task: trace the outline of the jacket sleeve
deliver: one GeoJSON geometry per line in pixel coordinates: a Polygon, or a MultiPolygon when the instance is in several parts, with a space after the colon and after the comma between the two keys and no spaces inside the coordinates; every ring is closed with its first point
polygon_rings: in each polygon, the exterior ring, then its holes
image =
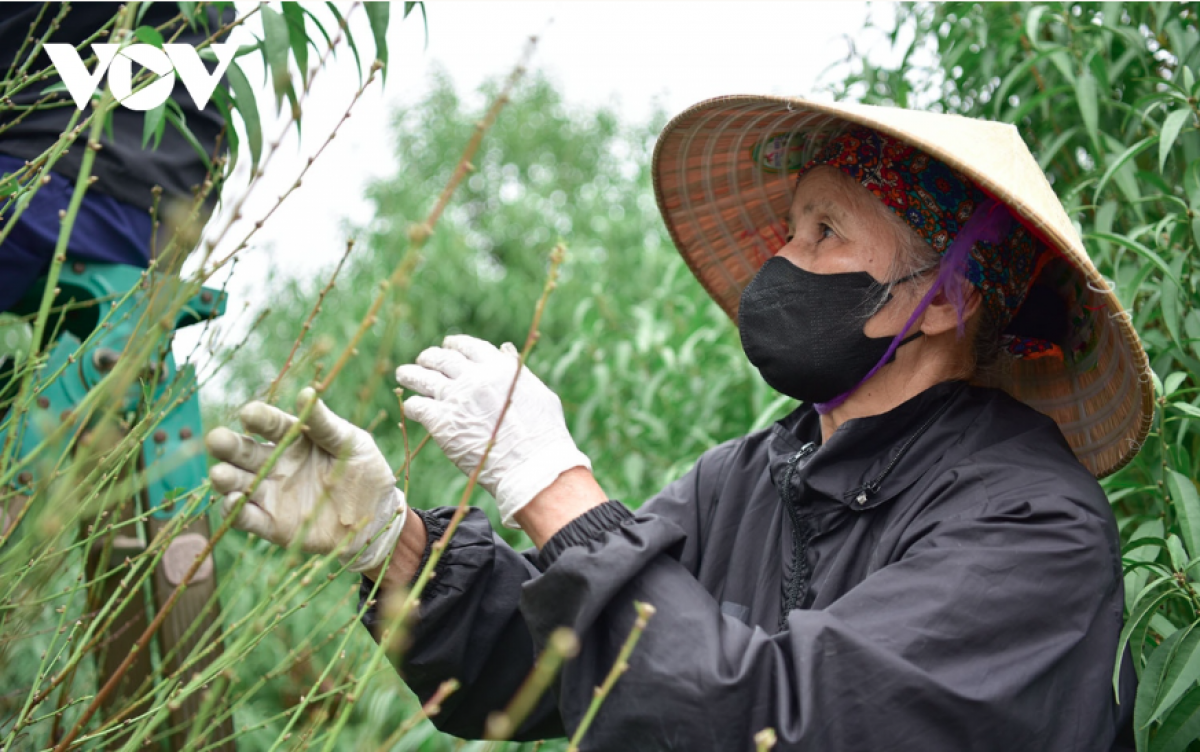
{"type": "Polygon", "coordinates": [[[581,634],[581,654],[563,670],[559,708],[567,729],[577,725],[630,630],[636,601],[652,603],[658,609],[633,653],[629,666],[592,725],[584,750],[750,750],[754,733],[771,726],[780,738],[775,750],[977,750],[1106,749],[1113,730],[1095,722],[1096,693],[1110,701],[1114,637],[1094,640],[1096,623],[1120,625],[1119,596],[1114,547],[1105,518],[1092,499],[1030,499],[1027,489],[992,493],[969,466],[954,474],[941,493],[979,498],[968,510],[928,521],[899,560],[880,568],[827,609],[792,611],[786,631],[773,635],[726,615],[678,558],[688,533],[672,520],[653,514],[628,515],[619,525],[592,537],[542,551],[542,575],[523,584],[520,607],[537,645],[562,624],[581,634]],[[1050,731],[1067,729],[1073,744],[1059,747],[1050,731]]]}
{"type": "MultiPolygon", "coordinates": [[[[395,666],[406,683],[425,703],[445,679],[457,678],[462,686],[443,703],[441,712],[431,720],[441,730],[465,738],[482,738],[489,713],[504,709],[531,670],[542,645],[535,643],[519,607],[522,586],[540,576],[538,551],[517,552],[492,531],[488,518],[480,509],[470,509],[452,538],[423,594],[411,643],[395,666]]],[[[702,457],[693,469],[645,504],[680,529],[693,529],[696,524],[696,494],[713,466],[702,457]]],[[[618,502],[611,501],[576,520],[549,545],[564,546],[568,540],[585,541],[620,526],[631,514],[618,502]]],[[[553,691],[549,690],[513,738],[519,740],[556,737],[565,735],[553,691]]],[[[427,548],[419,572],[427,561],[431,545],[443,534],[455,508],[447,507],[427,511],[412,510],[421,516],[427,529],[427,548]]],[[[364,613],[363,622],[377,641],[381,628],[378,607],[372,602],[364,613]]],[[[364,577],[360,590],[360,605],[369,597],[375,583],[364,577]]],[[[376,591],[376,603],[387,595],[376,591]]],[[[695,560],[695,551],[685,554],[695,560]]]]}

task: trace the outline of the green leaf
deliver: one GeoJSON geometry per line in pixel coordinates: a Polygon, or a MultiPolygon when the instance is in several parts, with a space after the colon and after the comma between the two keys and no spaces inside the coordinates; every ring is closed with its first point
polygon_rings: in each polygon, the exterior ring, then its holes
{"type": "Polygon", "coordinates": [[[382,76],[386,83],[388,55],[387,40],[386,35],[389,22],[390,10],[390,2],[372,2],[363,2],[373,36],[376,49],[376,59],[383,63],[382,76]]]}
{"type": "Polygon", "coordinates": [[[1200,632],[1193,624],[1186,636],[1181,639],[1176,650],[1168,659],[1158,698],[1148,722],[1156,721],[1181,698],[1186,691],[1193,686],[1200,677],[1200,632]]]}
{"type": "Polygon", "coordinates": [[[5,173],[0,178],[0,198],[6,197],[15,193],[20,189],[20,185],[15,178],[16,173],[5,173]]]}
{"type": "Polygon", "coordinates": [[[217,108],[226,124],[225,133],[228,145],[228,152],[229,158],[223,169],[225,176],[232,175],[237,163],[240,146],[240,140],[233,116],[234,111],[232,97],[224,88],[216,87],[213,93],[212,102],[217,108]]]}
{"type": "Polygon", "coordinates": [[[1184,189],[1188,199],[1188,203],[1194,212],[1200,213],[1200,159],[1195,159],[1189,163],[1184,176],[1184,189]]]}
{"type": "Polygon", "coordinates": [[[153,138],[153,149],[157,149],[159,145],[165,126],[165,121],[164,117],[166,109],[166,101],[162,104],[145,112],[142,143],[143,150],[153,138]]]}
{"type": "MultiPolygon", "coordinates": [[[[1112,683],[1114,695],[1119,695],[1119,683],[1122,659],[1126,646],[1130,643],[1132,634],[1140,628],[1144,627],[1149,618],[1165,600],[1173,595],[1169,590],[1158,594],[1153,598],[1148,598],[1136,604],[1136,608],[1131,611],[1130,617],[1126,622],[1120,635],[1116,652],[1112,683]]],[[[1135,654],[1140,651],[1140,646],[1135,646],[1135,654]]]]}
{"type": "Polygon", "coordinates": [[[1200,409],[1195,406],[1188,403],[1176,402],[1171,404],[1172,407],[1192,417],[1200,417],[1200,409]]]}
{"type": "Polygon", "coordinates": [[[1182,75],[1182,79],[1184,88],[1188,95],[1192,94],[1194,90],[1196,81],[1191,68],[1187,65],[1181,65],[1182,75]]]}
{"type": "MultiPolygon", "coordinates": [[[[1188,375],[1186,372],[1172,372],[1164,381],[1164,389],[1167,396],[1173,394],[1183,382],[1187,379],[1188,375]]],[[[1200,554],[1198,550],[1197,554],[1200,554]]]]}
{"type": "Polygon", "coordinates": [[[283,15],[287,23],[289,43],[301,77],[302,82],[307,82],[308,70],[308,49],[309,41],[305,27],[304,14],[298,2],[282,2],[283,15]]]}
{"type": "Polygon", "coordinates": [[[1030,11],[1026,19],[1024,29],[1025,35],[1034,49],[1041,49],[1042,47],[1039,37],[1039,24],[1042,14],[1048,10],[1048,7],[1043,5],[1036,5],[1030,11]]]}
{"type": "MultiPolygon", "coordinates": [[[[194,23],[197,16],[197,2],[180,0],[177,4],[181,12],[190,25],[194,27],[194,23]]],[[[150,5],[150,3],[146,3],[146,5],[150,5]]]]}
{"type": "MultiPolygon", "coordinates": [[[[1046,171],[1057,154],[1067,142],[1075,136],[1078,131],[1078,126],[1072,126],[1056,136],[1044,149],[1039,150],[1038,159],[1039,165],[1043,171],[1046,171]]],[[[1068,156],[1068,159],[1073,159],[1073,157],[1068,156]]]]}
{"type": "Polygon", "coordinates": [[[423,23],[424,39],[424,45],[427,50],[428,46],[429,37],[428,30],[428,21],[424,2],[405,2],[404,16],[405,20],[415,6],[420,8],[423,23]]]}
{"type": "Polygon", "coordinates": [[[1200,496],[1193,481],[1175,470],[1167,469],[1167,485],[1176,512],[1184,543],[1192,556],[1200,555],[1200,496]]]}
{"type": "Polygon", "coordinates": [[[276,108],[278,112],[291,81],[288,66],[289,34],[286,20],[280,13],[263,4],[260,9],[262,18],[266,56],[271,74],[272,86],[276,96],[276,108]]]}
{"type": "Polygon", "coordinates": [[[1149,752],[1184,752],[1200,735],[1200,687],[1192,687],[1166,716],[1150,741],[1149,752]]]}
{"type": "Polygon", "coordinates": [[[1159,144],[1159,171],[1163,172],[1167,158],[1183,126],[1191,115],[1191,111],[1187,109],[1179,109],[1168,115],[1164,121],[1161,132],[1161,138],[1159,144]]]}
{"type": "Polygon", "coordinates": [[[1076,98],[1081,117],[1083,121],[1085,129],[1089,135],[1097,156],[1104,154],[1099,135],[1099,97],[1096,80],[1089,69],[1084,69],[1075,81],[1076,98]]]}
{"type": "Polygon", "coordinates": [[[148,26],[139,26],[133,32],[134,36],[141,42],[145,44],[151,45],[159,49],[163,49],[164,40],[160,32],[155,28],[148,26]]]}
{"type": "Polygon", "coordinates": [[[363,82],[362,71],[363,70],[361,60],[354,37],[350,32],[349,27],[345,20],[336,6],[332,1],[327,1],[326,6],[337,21],[346,38],[348,44],[355,58],[356,65],[359,75],[359,86],[361,87],[363,82]]]}
{"type": "Polygon", "coordinates": [[[1189,557],[1179,536],[1172,533],[1167,536],[1167,546],[1171,561],[1172,568],[1177,572],[1184,572],[1187,570],[1189,557]]]}
{"type": "Polygon", "coordinates": [[[1134,727],[1138,730],[1144,729],[1153,721],[1152,712],[1157,705],[1157,701],[1164,695],[1164,682],[1166,681],[1171,660],[1180,644],[1193,637],[1200,638],[1200,630],[1196,630],[1194,626],[1177,631],[1162,641],[1150,654],[1145,667],[1139,675],[1139,685],[1136,697],[1134,717],[1134,727]]]}
{"type": "Polygon", "coordinates": [[[184,138],[200,157],[207,170],[211,171],[212,167],[210,157],[198,140],[187,125],[185,116],[174,99],[166,99],[165,117],[184,138]]]}
{"type": "MultiPolygon", "coordinates": [[[[321,34],[327,46],[333,48],[334,46],[331,38],[324,26],[316,15],[306,8],[300,6],[304,14],[316,27],[321,34]]],[[[336,50],[334,54],[336,55],[336,50]]]]}
{"type": "Polygon", "coordinates": [[[1086,238],[1109,241],[1134,252],[1150,261],[1160,268],[1166,277],[1179,285],[1179,281],[1170,267],[1157,253],[1140,243],[1125,236],[1108,233],[1090,233],[1085,236],[1086,238]]]}
{"type": "MultiPolygon", "coordinates": [[[[1182,319],[1182,314],[1179,300],[1181,292],[1180,286],[1170,279],[1162,280],[1160,304],[1163,322],[1172,340],[1182,348],[1183,342],[1180,335],[1180,323],[1182,319]]],[[[1170,266],[1175,278],[1180,280],[1183,276],[1183,264],[1186,259],[1186,254],[1178,254],[1172,261],[1170,266]]],[[[1165,393],[1169,394],[1173,390],[1167,389],[1165,393]]]]}
{"type": "Polygon", "coordinates": [[[1153,135],[1143,139],[1131,146],[1112,161],[1100,180],[1094,192],[1094,202],[1099,203],[1101,192],[1116,172],[1123,167],[1132,159],[1155,143],[1159,139],[1159,135],[1153,135]]]}
{"type": "Polygon", "coordinates": [[[230,86],[234,105],[241,118],[246,135],[247,145],[251,153],[252,171],[256,171],[262,153],[263,135],[257,103],[253,88],[237,62],[232,62],[227,69],[226,76],[230,86]]]}

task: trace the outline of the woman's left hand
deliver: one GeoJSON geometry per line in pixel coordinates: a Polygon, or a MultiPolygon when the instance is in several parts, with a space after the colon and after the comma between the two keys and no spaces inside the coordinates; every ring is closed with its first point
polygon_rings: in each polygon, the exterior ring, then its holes
{"type": "MultiPolygon", "coordinates": [[[[500,349],[482,340],[464,335],[446,336],[442,346],[425,349],[414,364],[400,366],[395,373],[400,385],[419,394],[404,401],[405,414],[423,425],[449,458],[468,476],[477,469],[503,409],[519,362],[515,348],[507,342],[500,349]]],[[[477,482],[496,498],[504,525],[514,527],[513,516],[567,471],[577,467],[592,468],[589,458],[578,450],[567,429],[559,397],[525,367],[517,382],[511,402],[477,482]]]]}

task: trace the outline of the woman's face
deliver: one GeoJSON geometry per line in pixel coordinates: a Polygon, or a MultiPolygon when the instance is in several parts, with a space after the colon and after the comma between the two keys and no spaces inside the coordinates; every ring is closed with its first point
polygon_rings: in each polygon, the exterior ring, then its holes
{"type": "MultiPolygon", "coordinates": [[[[788,242],[777,254],[804,270],[816,274],[830,274],[865,271],[878,281],[886,283],[898,250],[897,232],[884,213],[889,211],[871,192],[841,171],[829,166],[817,166],[804,175],[797,185],[788,220],[788,242]]],[[[898,305],[894,299],[867,322],[863,333],[872,337],[894,335],[903,325],[914,305],[898,305]]]]}

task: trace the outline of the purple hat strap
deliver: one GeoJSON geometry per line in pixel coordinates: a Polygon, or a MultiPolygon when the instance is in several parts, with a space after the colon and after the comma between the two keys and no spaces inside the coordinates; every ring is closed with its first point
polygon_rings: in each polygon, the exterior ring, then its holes
{"type": "Polygon", "coordinates": [[[910,329],[924,313],[940,290],[944,290],[958,312],[958,333],[961,338],[965,333],[964,313],[966,306],[966,294],[962,284],[956,283],[966,279],[967,264],[971,249],[980,241],[997,244],[1007,237],[1011,221],[1011,215],[1004,205],[989,197],[979,204],[943,256],[939,266],[938,276],[916,307],[903,328],[897,333],[880,361],[850,390],[824,403],[817,403],[813,406],[819,414],[824,415],[843,404],[853,393],[892,360],[898,347],[905,342],[910,329]]]}

